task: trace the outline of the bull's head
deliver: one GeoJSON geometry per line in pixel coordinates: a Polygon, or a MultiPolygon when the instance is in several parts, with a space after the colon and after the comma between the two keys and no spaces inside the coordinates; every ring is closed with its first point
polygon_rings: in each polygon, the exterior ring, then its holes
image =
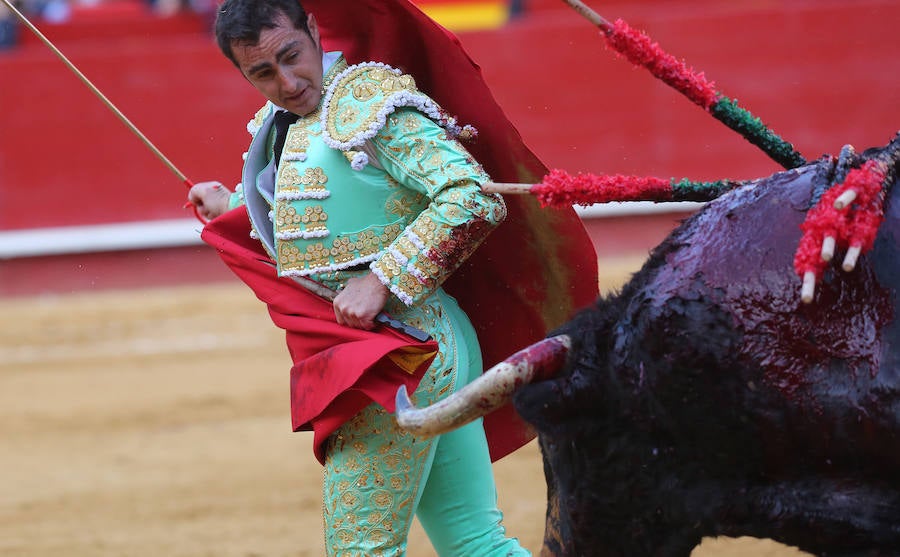
{"type": "Polygon", "coordinates": [[[424,409],[414,408],[404,386],[396,393],[397,419],[400,426],[417,435],[432,436],[456,429],[507,404],[518,389],[538,377],[547,377],[556,373],[564,362],[571,344],[571,340],[566,334],[546,339],[518,352],[485,372],[480,378],[461,389],[458,393],[424,409]]]}
{"type": "Polygon", "coordinates": [[[597,302],[540,344],[521,351],[452,396],[427,409],[413,409],[403,392],[398,397],[398,422],[420,434],[434,435],[461,425],[513,400],[519,414],[537,429],[548,483],[548,506],[543,555],[647,555],[686,556],[704,535],[768,537],[818,553],[892,555],[900,545],[900,481],[896,472],[900,465],[900,295],[900,212],[895,185],[900,159],[899,137],[886,147],[819,162],[759,180],[711,203],[671,234],[619,294],[597,302]],[[811,304],[803,304],[793,260],[805,214],[826,189],[869,160],[881,161],[887,171],[884,193],[885,218],[872,249],[850,273],[828,267],[811,304]],[[565,362],[562,373],[549,377],[565,362]]]}

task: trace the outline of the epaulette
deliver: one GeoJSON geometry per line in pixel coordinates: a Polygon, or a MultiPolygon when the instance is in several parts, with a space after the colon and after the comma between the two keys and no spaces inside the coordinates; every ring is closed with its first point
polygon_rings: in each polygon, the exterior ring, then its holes
{"type": "Polygon", "coordinates": [[[344,151],[358,148],[374,136],[385,126],[388,116],[400,107],[411,107],[417,109],[443,127],[454,137],[469,138],[474,136],[476,132],[471,126],[462,127],[428,96],[418,90],[413,77],[382,63],[366,62],[350,66],[339,74],[326,90],[321,117],[323,139],[330,147],[344,151]]]}

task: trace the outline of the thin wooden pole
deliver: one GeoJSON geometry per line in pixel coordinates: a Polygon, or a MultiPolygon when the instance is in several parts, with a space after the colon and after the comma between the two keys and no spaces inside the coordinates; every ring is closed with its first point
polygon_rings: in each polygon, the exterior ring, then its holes
{"type": "Polygon", "coordinates": [[[489,182],[482,185],[482,190],[488,193],[509,194],[527,194],[531,193],[531,188],[536,184],[518,183],[501,183],[489,182]]]}
{"type": "Polygon", "coordinates": [[[613,27],[611,23],[589,7],[580,0],[564,0],[567,4],[592,23],[601,29],[604,33],[608,34],[612,31],[613,27]]]}

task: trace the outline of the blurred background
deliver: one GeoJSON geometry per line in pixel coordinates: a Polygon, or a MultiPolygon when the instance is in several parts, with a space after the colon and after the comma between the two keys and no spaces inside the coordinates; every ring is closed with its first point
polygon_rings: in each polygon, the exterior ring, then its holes
{"type": "MultiPolygon", "coordinates": [[[[36,556],[321,555],[320,468],[309,453],[310,438],[290,433],[286,353],[282,334],[271,325],[263,308],[199,239],[200,224],[184,206],[186,187],[37,39],[0,5],[0,493],[0,554],[36,556]]],[[[421,8],[456,33],[529,146],[551,167],[568,171],[713,180],[762,178],[780,170],[766,155],[664,84],[607,49],[595,28],[560,0],[418,0],[421,8]]],[[[718,90],[741,103],[811,161],[851,143],[857,150],[886,144],[900,128],[900,2],[893,0],[608,0],[588,3],[609,21],[621,18],[714,82],[718,90]]],[[[261,103],[258,94],[217,51],[210,32],[215,0],[20,0],[15,3],[106,96],[192,181],[218,180],[234,187],[249,138],[244,127],[261,103]]],[[[677,223],[697,209],[696,205],[630,203],[577,209],[595,242],[603,292],[618,287],[677,223]]],[[[540,460],[534,442],[497,465],[500,496],[509,531],[534,551],[540,546],[545,501],[540,460]]],[[[779,550],[750,543],[705,555],[775,555],[779,550]]],[[[410,554],[428,556],[427,544],[416,530],[410,554]]]]}
{"type": "MultiPolygon", "coordinates": [[[[106,287],[126,287],[144,280],[204,281],[228,278],[213,254],[198,247],[198,225],[182,206],[187,188],[42,44],[0,5],[0,296],[106,287]]],[[[550,166],[573,172],[617,173],[702,180],[756,178],[780,170],[763,153],[664,84],[606,49],[596,29],[560,0],[418,0],[421,8],[454,31],[481,68],[495,95],[532,149],[550,166]]],[[[893,0],[609,0],[593,6],[607,19],[623,18],[715,83],[717,89],[751,111],[810,160],[850,144],[860,148],[885,144],[900,127],[900,32],[900,3],[893,0]]],[[[241,159],[249,137],[242,130],[260,104],[257,94],[216,50],[210,32],[215,0],[18,0],[19,7],[102,92],[193,182],[216,179],[232,186],[238,181],[241,159]]],[[[600,207],[583,212],[602,256],[646,252],[693,206],[600,207]]]]}

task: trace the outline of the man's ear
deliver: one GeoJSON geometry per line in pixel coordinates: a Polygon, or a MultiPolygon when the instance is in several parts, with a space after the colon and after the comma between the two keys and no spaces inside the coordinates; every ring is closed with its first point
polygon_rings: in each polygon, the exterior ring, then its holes
{"type": "Polygon", "coordinates": [[[307,26],[311,37],[314,43],[318,48],[321,53],[322,47],[320,40],[320,36],[317,23],[315,18],[312,13],[307,13],[307,26]]]}

